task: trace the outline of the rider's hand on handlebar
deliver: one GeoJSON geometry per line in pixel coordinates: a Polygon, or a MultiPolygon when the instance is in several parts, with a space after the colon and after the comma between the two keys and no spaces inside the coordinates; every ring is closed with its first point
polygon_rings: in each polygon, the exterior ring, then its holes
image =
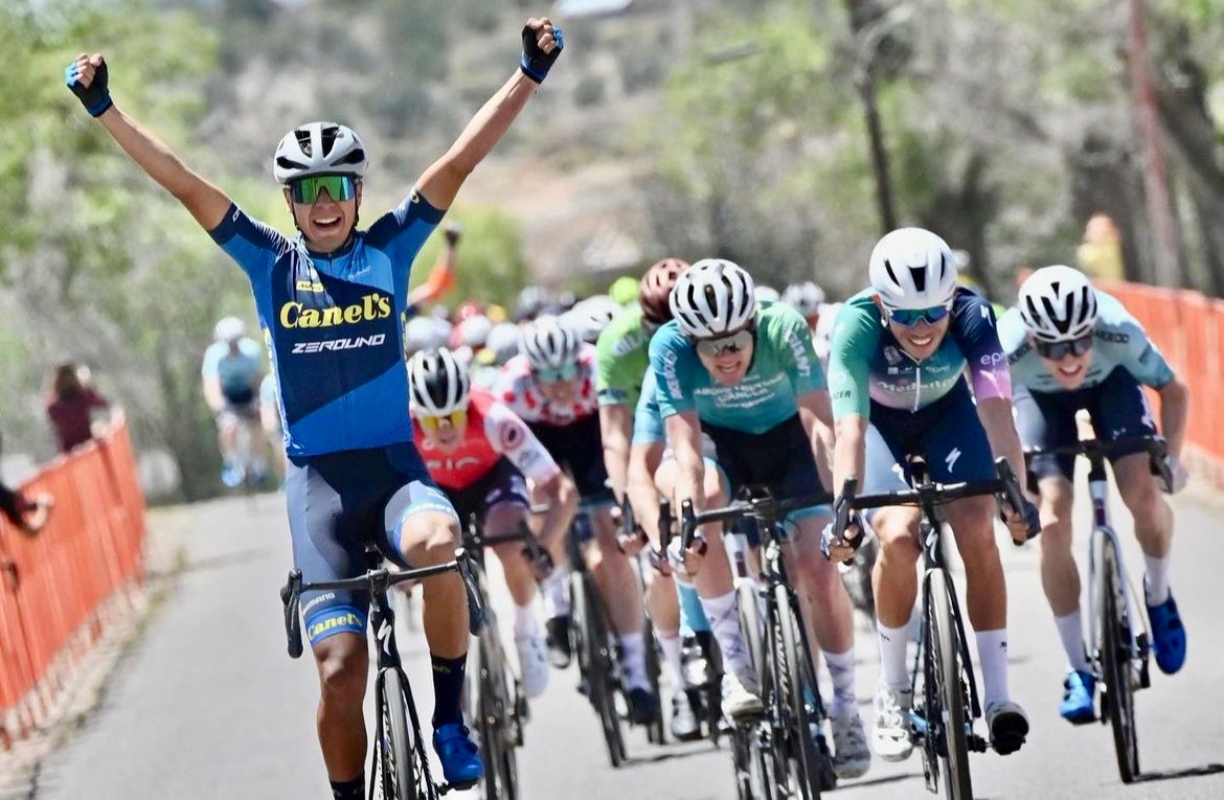
{"type": "Polygon", "coordinates": [[[1175,494],[1184,489],[1187,484],[1189,476],[1188,470],[1178,457],[1168,453],[1165,457],[1165,465],[1168,469],[1171,480],[1167,485],[1161,479],[1161,487],[1164,492],[1168,494],[1175,494]]]}
{"type": "Polygon", "coordinates": [[[680,539],[672,539],[667,549],[667,561],[671,571],[678,573],[683,576],[690,577],[694,576],[700,571],[707,548],[707,544],[703,536],[698,532],[694,536],[688,549],[682,551],[680,539]]]}
{"type": "Polygon", "coordinates": [[[827,559],[837,562],[847,562],[851,560],[862,542],[864,533],[861,523],[857,514],[852,514],[840,539],[834,537],[834,523],[830,522],[823,528],[821,536],[821,552],[827,559]]]}
{"type": "Polygon", "coordinates": [[[536,581],[542,581],[548,578],[555,566],[554,562],[550,553],[542,547],[535,549],[525,545],[521,552],[524,559],[529,563],[536,581]],[[534,557],[533,552],[537,553],[534,557]]]}
{"type": "Polygon", "coordinates": [[[631,533],[622,532],[618,534],[617,543],[619,549],[629,557],[635,557],[649,544],[649,540],[642,529],[638,527],[631,533]]]}
{"type": "Polygon", "coordinates": [[[1000,504],[1000,511],[1003,521],[1008,528],[1013,542],[1018,545],[1022,545],[1030,538],[1029,530],[1040,531],[1041,527],[1039,511],[1035,505],[1025,497],[1022,501],[1023,507],[1019,515],[1006,503],[1000,504]]]}

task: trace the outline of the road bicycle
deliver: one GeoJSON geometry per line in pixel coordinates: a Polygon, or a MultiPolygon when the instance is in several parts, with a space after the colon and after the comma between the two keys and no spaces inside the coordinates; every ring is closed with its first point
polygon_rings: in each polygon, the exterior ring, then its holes
{"type": "MultiPolygon", "coordinates": [[[[643,636],[646,674],[650,691],[656,697],[662,698],[660,685],[661,669],[661,658],[650,616],[648,612],[644,616],[643,636]]],[[[646,538],[644,531],[636,522],[632,506],[626,496],[621,505],[620,533],[617,539],[618,549],[625,553],[626,543],[636,539],[645,542],[646,538]]],[[[627,556],[634,568],[638,581],[639,593],[645,600],[651,579],[647,557],[648,551],[644,550],[635,556],[627,556]]],[[[646,726],[647,741],[651,744],[662,744],[666,742],[662,712],[654,720],[646,726]]],[[[684,687],[677,687],[676,691],[682,691],[684,687]]]]}
{"type": "MultiPolygon", "coordinates": [[[[937,793],[942,774],[946,798],[953,800],[971,800],[973,794],[968,752],[985,752],[989,744],[973,727],[982,715],[963,619],[944,554],[943,525],[938,506],[967,497],[993,495],[1017,514],[1022,513],[1024,499],[1015,476],[1004,457],[995,460],[997,478],[986,481],[938,483],[931,480],[923,457],[912,454],[905,459],[912,489],[857,497],[857,478],[846,478],[836,507],[833,534],[836,539],[842,539],[852,510],[912,504],[922,509],[918,540],[925,558],[921,586],[921,622],[919,646],[916,651],[911,688],[914,705],[910,715],[911,736],[922,749],[925,781],[928,792],[937,793]]],[[[1030,527],[1029,538],[1039,531],[1030,527]]]]}
{"type": "Polygon", "coordinates": [[[747,494],[725,507],[695,513],[690,499],[681,503],[681,550],[688,550],[702,524],[717,522],[755,523],[761,539],[761,572],[759,583],[747,574],[747,559],[733,556],[733,574],[738,574],[737,601],[745,643],[761,688],[764,712],[758,722],[733,725],[733,754],[739,798],[795,798],[799,800],[818,800],[822,793],[837,785],[824,729],[826,717],[797,593],[787,575],[784,552],[789,539],[783,520],[789,511],[827,504],[833,499],[827,493],[780,500],[766,493],[747,494]]]}
{"type": "Polygon", "coordinates": [[[1068,446],[1028,451],[1029,456],[1041,454],[1083,456],[1089,461],[1088,480],[1093,512],[1088,573],[1089,597],[1089,645],[1086,649],[1093,673],[1100,688],[1100,722],[1111,724],[1119,773],[1123,783],[1133,783],[1140,775],[1137,727],[1134,703],[1134,691],[1150,687],[1149,659],[1151,638],[1146,626],[1146,615],[1137,612],[1137,596],[1127,578],[1119,542],[1108,513],[1109,481],[1104,462],[1115,456],[1134,453],[1138,444],[1150,455],[1152,472],[1168,487],[1173,482],[1165,459],[1167,451],[1165,439],[1156,435],[1112,442],[1089,439],[1068,446]]]}
{"type": "Polygon", "coordinates": [[[431,774],[428,756],[410,683],[403,669],[395,637],[395,614],[387,593],[392,586],[453,571],[461,575],[467,589],[473,632],[478,630],[484,611],[478,603],[470,575],[470,558],[464,549],[458,549],[454,560],[440,565],[406,570],[392,570],[382,566],[382,556],[377,547],[370,543],[366,548],[368,568],[363,576],[332,581],[305,582],[299,569],[290,570],[287,583],[281,590],[289,656],[295,659],[302,655],[300,600],[301,592],[317,590],[368,592],[370,597],[369,629],[377,644],[377,663],[375,685],[375,716],[377,720],[369,782],[371,798],[377,788],[385,800],[436,800],[448,791],[471,788],[473,784],[459,785],[436,783],[431,774]]]}
{"type": "Polygon", "coordinates": [[[484,559],[484,548],[521,542],[524,556],[531,564],[551,567],[551,560],[525,522],[513,533],[490,536],[484,534],[479,514],[472,514],[462,533],[461,541],[470,563],[469,578],[478,603],[483,610],[483,623],[469,650],[469,678],[476,676],[474,684],[475,695],[468,704],[480,739],[480,748],[486,767],[482,789],[485,800],[517,800],[519,793],[516,751],[524,742],[523,730],[528,718],[527,701],[519,682],[510,671],[497,619],[489,599],[488,582],[484,559]]]}

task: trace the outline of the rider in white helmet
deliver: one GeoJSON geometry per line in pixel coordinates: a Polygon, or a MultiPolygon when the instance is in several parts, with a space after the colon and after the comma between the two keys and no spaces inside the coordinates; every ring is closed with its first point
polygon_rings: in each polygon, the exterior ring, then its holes
{"type": "Polygon", "coordinates": [[[248,478],[261,484],[267,476],[267,463],[260,419],[260,385],[265,372],[262,346],[246,335],[246,324],[241,318],[231,316],[219,320],[214,327],[214,343],[205,350],[202,367],[203,394],[216,419],[219,446],[222,456],[222,481],[228,488],[235,488],[248,478]],[[239,447],[239,435],[244,427],[246,431],[246,449],[239,447]]]}
{"type": "Polygon", "coordinates": [[[781,298],[780,293],[772,287],[765,285],[757,285],[754,289],[754,297],[759,302],[778,302],[781,298]]]}
{"type": "Polygon", "coordinates": [[[809,324],[809,328],[815,331],[820,317],[824,313],[826,296],[824,290],[813,281],[804,281],[787,285],[782,297],[782,301],[796,308],[809,324]]]}

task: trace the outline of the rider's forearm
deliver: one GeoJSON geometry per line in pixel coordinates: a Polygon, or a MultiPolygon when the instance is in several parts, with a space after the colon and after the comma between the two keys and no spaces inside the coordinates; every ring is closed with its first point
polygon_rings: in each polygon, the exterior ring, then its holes
{"type": "Polygon", "coordinates": [[[865,435],[868,422],[859,416],[853,415],[841,418],[836,424],[836,440],[833,451],[833,484],[831,489],[835,494],[839,494],[846,478],[852,476],[862,480],[864,476],[865,454],[865,435]]]}
{"type": "Polygon", "coordinates": [[[220,224],[228,208],[228,198],[192,170],[166,145],[157,136],[113,106],[97,119],[129,157],[156,182],[188,208],[201,226],[210,231],[220,224]]]}
{"type": "Polygon", "coordinates": [[[203,391],[206,402],[209,407],[214,413],[219,412],[225,407],[225,401],[221,391],[219,382],[215,380],[209,380],[204,383],[203,391]]]}
{"type": "MultiPolygon", "coordinates": [[[[1006,458],[1014,474],[1021,479],[1025,474],[1025,464],[1022,445],[1015,424],[1011,400],[1003,398],[987,398],[979,401],[977,405],[978,414],[984,429],[993,454],[1006,458]]],[[[1026,481],[1020,479],[1021,488],[1026,489],[1026,481]]]]}
{"type": "Polygon", "coordinates": [[[1175,378],[1159,390],[1161,401],[1161,431],[1168,444],[1168,453],[1180,459],[1184,443],[1189,407],[1189,393],[1187,385],[1179,379],[1175,378]]]}
{"type": "Polygon", "coordinates": [[[828,391],[813,392],[800,398],[800,418],[809,439],[821,482],[832,491],[832,477],[831,461],[834,452],[835,440],[828,391]]]}
{"type": "Polygon", "coordinates": [[[545,492],[548,510],[544,515],[541,527],[541,541],[547,544],[559,540],[568,530],[577,511],[579,500],[576,488],[571,480],[563,475],[559,475],[540,488],[545,492]]]}
{"type": "Polygon", "coordinates": [[[659,530],[658,526],[659,506],[658,493],[645,458],[632,460],[629,466],[626,487],[628,498],[633,509],[636,520],[653,544],[657,546],[659,542],[659,530]]]}
{"type": "Polygon", "coordinates": [[[614,495],[619,500],[625,497],[628,477],[631,444],[630,435],[632,421],[627,406],[622,404],[599,407],[604,463],[614,495]]]}

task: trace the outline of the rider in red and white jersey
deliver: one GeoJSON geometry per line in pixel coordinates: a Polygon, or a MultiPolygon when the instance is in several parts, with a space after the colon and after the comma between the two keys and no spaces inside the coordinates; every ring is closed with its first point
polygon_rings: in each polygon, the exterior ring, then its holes
{"type": "MultiPolygon", "coordinates": [[[[469,375],[448,349],[415,353],[409,365],[414,440],[434,482],[445,492],[466,528],[476,516],[486,537],[494,538],[515,533],[527,525],[531,499],[523,478],[530,478],[549,508],[544,517],[541,538],[545,543],[562,538],[577,508],[578,496],[575,487],[524,422],[512,410],[483,390],[471,391],[469,375]]],[[[541,573],[546,567],[529,563],[519,541],[495,546],[515,608],[514,633],[526,696],[537,697],[547,686],[548,666],[543,631],[531,610],[536,590],[533,566],[541,573]]]]}
{"type": "MultiPolygon", "coordinates": [[[[651,690],[645,666],[644,611],[633,568],[616,541],[616,524],[611,513],[615,503],[604,462],[595,382],[596,349],[582,342],[576,333],[554,317],[543,316],[526,326],[520,344],[520,354],[507,362],[495,385],[494,396],[508,405],[525,421],[551,455],[574,477],[583,513],[578,520],[591,522],[574,526],[577,541],[605,604],[612,627],[618,635],[632,723],[647,724],[659,716],[659,700],[651,690]]],[[[569,662],[569,599],[564,576],[557,571],[544,583],[550,654],[555,665],[562,668],[569,662]]],[[[562,564],[565,554],[561,541],[551,543],[553,559],[562,564]]]]}

